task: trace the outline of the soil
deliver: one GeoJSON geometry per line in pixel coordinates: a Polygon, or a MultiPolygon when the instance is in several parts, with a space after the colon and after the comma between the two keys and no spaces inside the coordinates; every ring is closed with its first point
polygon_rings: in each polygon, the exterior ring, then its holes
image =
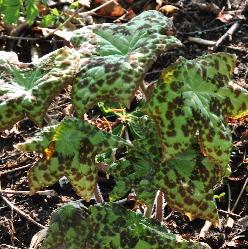
{"type": "MultiPolygon", "coordinates": [[[[161,55],[147,74],[146,81],[152,82],[157,80],[163,68],[175,61],[181,56],[190,59],[216,51],[222,51],[236,54],[238,60],[234,75],[235,82],[248,90],[248,10],[244,8],[244,1],[173,1],[164,1],[177,7],[178,11],[166,14],[173,18],[174,26],[173,34],[183,42],[184,47],[161,55]],[[242,14],[232,14],[232,19],[226,23],[218,19],[211,9],[203,10],[198,6],[192,4],[192,2],[215,3],[220,9],[227,8],[227,2],[231,2],[232,10],[243,10],[242,14]],[[208,40],[215,41],[225,34],[235,21],[239,21],[240,25],[230,40],[226,40],[223,44],[214,50],[209,46],[193,43],[188,41],[189,36],[199,37],[208,40]]],[[[248,154],[248,119],[234,121],[229,119],[229,125],[233,132],[233,148],[230,162],[232,174],[215,188],[215,195],[225,192],[225,196],[217,200],[217,204],[222,228],[211,228],[203,238],[198,237],[205,221],[198,219],[191,221],[183,214],[173,211],[167,206],[164,211],[164,225],[176,233],[181,234],[184,238],[198,240],[208,243],[213,249],[220,248],[248,248],[248,188],[246,187],[230,217],[235,221],[233,227],[226,227],[228,209],[232,209],[247,179],[248,154]]],[[[39,129],[27,118],[15,124],[13,128],[0,133],[0,185],[1,189],[22,190],[29,190],[27,175],[27,171],[42,155],[31,153],[22,153],[14,148],[15,144],[24,141],[39,129]],[[23,166],[27,167],[14,171],[10,171],[23,166]]],[[[61,185],[58,183],[48,188],[57,191],[57,196],[49,196],[35,195],[31,196],[23,195],[3,195],[17,207],[43,226],[47,226],[52,212],[56,209],[69,201],[80,199],[71,188],[70,184],[61,185]]],[[[32,238],[41,228],[34,224],[14,210],[9,207],[0,194],[0,249],[11,248],[28,248],[32,238]]],[[[30,58],[30,50],[34,44],[29,41],[18,41],[0,39],[0,49],[5,51],[12,49],[17,52],[20,61],[28,62],[30,58]]],[[[70,104],[70,91],[68,87],[56,98],[49,108],[48,113],[52,119],[60,120],[65,116],[65,112],[70,104]]],[[[42,55],[64,45],[60,38],[53,37],[52,42],[42,41],[38,42],[42,55]]],[[[102,172],[99,176],[99,183],[103,196],[107,201],[108,193],[112,188],[115,182],[112,178],[108,179],[102,172]]],[[[29,29],[25,29],[18,35],[27,36],[35,36],[29,29]]],[[[93,17],[97,20],[113,21],[114,19],[93,17]]],[[[133,208],[133,201],[126,204],[129,208],[133,208]]],[[[83,203],[87,205],[93,204],[94,200],[89,203],[83,203]]]]}

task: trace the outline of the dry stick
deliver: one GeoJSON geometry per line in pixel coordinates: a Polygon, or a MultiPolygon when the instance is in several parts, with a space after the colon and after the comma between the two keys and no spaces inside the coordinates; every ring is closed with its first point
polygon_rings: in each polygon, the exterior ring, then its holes
{"type": "Polygon", "coordinates": [[[212,225],[213,224],[209,221],[206,221],[200,232],[199,236],[200,238],[204,238],[206,235],[206,234],[209,230],[212,225]]]}
{"type": "Polygon", "coordinates": [[[245,189],[248,182],[248,177],[247,177],[245,182],[242,188],[236,201],[232,209],[231,208],[231,213],[233,213],[236,208],[237,205],[245,189]]]}
{"type": "Polygon", "coordinates": [[[215,41],[208,40],[196,37],[188,37],[188,39],[191,43],[192,42],[202,45],[210,46],[214,46],[213,50],[216,50],[228,37],[230,41],[232,40],[232,36],[234,33],[238,28],[240,24],[237,20],[228,30],[228,31],[215,42],[215,41]]]}
{"type": "Polygon", "coordinates": [[[159,190],[157,195],[156,198],[156,209],[155,218],[161,223],[163,222],[164,212],[165,202],[164,204],[165,199],[164,198],[164,194],[163,192],[159,190]]]}
{"type": "Polygon", "coordinates": [[[228,30],[225,34],[218,39],[214,47],[214,50],[216,50],[228,37],[230,42],[232,39],[232,34],[233,36],[234,32],[236,32],[240,25],[239,21],[236,21],[228,30]]]}
{"type": "Polygon", "coordinates": [[[7,199],[7,198],[2,195],[1,196],[1,197],[6,203],[10,208],[14,210],[20,214],[25,218],[34,224],[43,229],[46,227],[37,222],[28,215],[21,210],[7,199]]]}
{"type": "MultiPolygon", "coordinates": [[[[27,201],[27,199],[24,199],[24,200],[16,202],[15,201],[16,206],[17,204],[21,204],[27,201]]],[[[6,206],[2,206],[1,205],[0,210],[4,209],[8,207],[8,205],[4,205],[6,206]]],[[[1,248],[1,247],[0,246],[0,248],[1,248]]]]}
{"type": "MultiPolygon", "coordinates": [[[[0,189],[0,194],[6,194],[21,195],[31,195],[30,191],[22,191],[10,190],[6,190],[0,189]]],[[[38,191],[34,193],[40,195],[53,196],[57,196],[57,193],[53,190],[46,190],[44,191],[38,191]]]]}
{"type": "Polygon", "coordinates": [[[228,203],[227,212],[230,213],[231,201],[231,191],[229,183],[227,182],[228,196],[228,203]]]}
{"type": "Polygon", "coordinates": [[[188,41],[196,43],[202,45],[211,46],[213,46],[217,43],[214,41],[208,40],[196,37],[188,37],[188,41]]]}
{"type": "Polygon", "coordinates": [[[241,218],[241,216],[230,212],[224,210],[218,209],[218,212],[226,214],[232,216],[236,218],[241,218]]]}
{"type": "Polygon", "coordinates": [[[94,196],[97,203],[104,203],[105,202],[102,195],[98,184],[97,184],[94,192],[94,196]]]}
{"type": "Polygon", "coordinates": [[[13,246],[6,244],[0,244],[0,248],[13,249],[18,249],[18,247],[13,246]],[[2,248],[2,246],[3,246],[3,247],[2,248]]]}
{"type": "Polygon", "coordinates": [[[130,138],[127,126],[125,126],[125,139],[127,143],[132,144],[130,138]]]}
{"type": "Polygon", "coordinates": [[[7,171],[0,172],[0,177],[7,174],[17,171],[23,169],[28,168],[32,166],[31,164],[29,164],[16,168],[9,170],[5,170],[7,171]]]}
{"type": "MultiPolygon", "coordinates": [[[[248,182],[248,177],[247,177],[245,182],[239,194],[235,203],[234,204],[232,210],[231,208],[231,213],[234,213],[234,209],[235,210],[238,203],[245,189],[248,182]]],[[[234,224],[234,220],[228,215],[227,217],[228,217],[226,224],[226,227],[230,229],[232,228],[234,224]]]]}

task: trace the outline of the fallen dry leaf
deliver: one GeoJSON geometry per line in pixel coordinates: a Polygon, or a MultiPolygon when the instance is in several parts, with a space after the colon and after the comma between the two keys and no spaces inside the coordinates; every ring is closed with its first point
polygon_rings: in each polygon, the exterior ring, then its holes
{"type": "Polygon", "coordinates": [[[178,7],[171,5],[166,5],[162,7],[158,10],[166,14],[172,14],[176,13],[179,9],[178,7]]]}

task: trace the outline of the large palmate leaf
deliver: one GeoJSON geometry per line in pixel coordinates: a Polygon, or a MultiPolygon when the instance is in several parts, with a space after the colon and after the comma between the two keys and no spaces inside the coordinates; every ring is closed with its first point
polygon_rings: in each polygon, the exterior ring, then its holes
{"type": "Polygon", "coordinates": [[[217,183],[221,181],[228,166],[226,165],[224,170],[218,165],[213,163],[201,154],[197,146],[194,148],[190,147],[184,152],[179,154],[174,158],[162,163],[161,162],[162,155],[159,138],[156,133],[155,124],[144,116],[140,121],[141,129],[144,129],[144,138],[133,142],[133,147],[130,148],[126,157],[116,161],[110,165],[108,173],[114,176],[116,181],[116,185],[111,194],[111,198],[121,198],[130,188],[134,189],[139,199],[143,201],[150,206],[153,202],[156,190],[160,190],[165,193],[166,200],[171,208],[186,213],[191,219],[198,218],[202,218],[208,220],[218,225],[218,216],[216,207],[213,198],[213,188],[217,183]]]}
{"type": "Polygon", "coordinates": [[[92,206],[88,209],[85,208],[76,203],[69,203],[53,213],[48,231],[48,235],[42,245],[42,249],[56,249],[60,248],[73,249],[101,249],[105,248],[122,249],[120,248],[127,249],[133,248],[140,249],[149,249],[166,248],[170,249],[179,248],[190,248],[194,249],[203,248],[209,248],[209,246],[203,243],[195,242],[190,242],[183,239],[178,235],[173,234],[164,227],[152,220],[144,218],[139,214],[137,214],[123,207],[116,204],[109,204],[92,206]]]}
{"type": "Polygon", "coordinates": [[[116,101],[127,106],[129,106],[132,97],[135,91],[143,80],[145,74],[149,68],[156,59],[158,55],[167,50],[181,45],[180,41],[174,37],[165,35],[166,30],[170,28],[171,24],[168,18],[156,11],[146,11],[132,19],[129,23],[121,25],[113,24],[103,24],[86,26],[76,31],[71,39],[72,44],[81,52],[81,67],[73,86],[72,100],[76,111],[79,116],[83,115],[87,110],[101,101],[116,101]]]}
{"type": "Polygon", "coordinates": [[[234,55],[223,53],[214,54],[203,56],[193,60],[180,59],[174,64],[165,69],[162,74],[157,87],[147,105],[146,109],[148,113],[155,121],[161,138],[161,142],[163,149],[163,158],[167,160],[186,150],[190,145],[197,131],[200,146],[203,153],[215,163],[223,165],[224,169],[229,162],[229,158],[231,146],[231,135],[224,117],[238,115],[248,109],[248,91],[232,84],[228,84],[231,79],[236,59],[234,55]]]}
{"type": "Polygon", "coordinates": [[[0,130],[10,127],[16,122],[27,116],[32,120],[39,125],[41,125],[46,111],[54,96],[69,83],[75,76],[79,63],[79,57],[77,53],[74,49],[66,48],[66,47],[57,50],[43,57],[33,64],[23,68],[19,65],[11,64],[4,60],[2,62],[0,66],[0,130]]]}
{"type": "Polygon", "coordinates": [[[47,186],[54,184],[60,177],[66,175],[78,195],[79,195],[87,200],[90,200],[96,184],[97,169],[95,165],[95,155],[118,145],[126,145],[127,143],[119,137],[106,133],[87,123],[75,118],[62,120],[59,124],[45,128],[29,141],[17,145],[18,148],[24,151],[34,151],[43,153],[44,157],[39,161],[30,169],[28,174],[30,186],[30,191],[34,193],[41,188],[47,186]]]}

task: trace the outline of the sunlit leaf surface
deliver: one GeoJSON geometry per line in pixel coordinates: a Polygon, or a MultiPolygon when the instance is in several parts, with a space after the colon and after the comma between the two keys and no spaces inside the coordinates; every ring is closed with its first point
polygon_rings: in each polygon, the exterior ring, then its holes
{"type": "Polygon", "coordinates": [[[230,82],[231,80],[236,60],[234,55],[223,53],[218,53],[200,57],[193,60],[180,59],[174,64],[164,70],[158,84],[148,104],[146,109],[148,113],[155,121],[160,135],[163,152],[163,158],[167,160],[186,150],[191,144],[195,134],[197,134],[202,153],[215,163],[220,164],[225,168],[229,161],[231,146],[231,133],[225,120],[226,117],[241,114],[248,110],[248,91],[237,86],[230,82]]]}
{"type": "Polygon", "coordinates": [[[63,120],[57,125],[44,128],[29,141],[17,145],[18,148],[24,151],[34,151],[43,153],[43,158],[39,161],[30,169],[28,174],[30,186],[30,190],[33,194],[38,190],[44,187],[49,186],[57,182],[59,178],[66,175],[78,195],[90,201],[96,185],[97,169],[95,163],[95,157],[97,153],[106,151],[108,149],[120,145],[126,145],[127,143],[119,137],[106,133],[87,123],[75,118],[63,120]]]}
{"type": "Polygon", "coordinates": [[[38,125],[42,125],[43,118],[49,105],[57,93],[73,80],[78,69],[79,59],[79,55],[75,50],[64,47],[53,52],[41,58],[36,62],[26,67],[22,67],[21,65],[11,64],[5,60],[0,65],[0,130],[10,127],[16,122],[27,116],[38,125]]]}
{"type": "Polygon", "coordinates": [[[71,249],[98,249],[108,248],[121,249],[119,248],[128,249],[132,248],[139,249],[149,249],[166,248],[171,249],[180,248],[184,249],[193,248],[191,249],[209,248],[208,246],[200,243],[187,241],[183,239],[178,235],[173,234],[163,226],[162,226],[153,220],[144,218],[139,214],[137,214],[123,207],[116,204],[109,204],[92,206],[88,209],[82,207],[77,203],[71,203],[65,205],[57,210],[52,216],[47,237],[43,243],[42,249],[53,249],[62,248],[71,249]]]}
{"type": "Polygon", "coordinates": [[[180,41],[174,37],[170,36],[166,36],[166,32],[171,26],[169,19],[162,14],[156,11],[145,11],[126,24],[121,25],[113,24],[100,24],[87,26],[76,31],[71,40],[72,43],[81,54],[81,68],[79,73],[73,86],[72,100],[78,115],[81,116],[90,108],[97,104],[97,102],[104,101],[110,102],[115,101],[128,106],[135,91],[143,80],[145,74],[152,64],[160,54],[169,49],[177,47],[181,45],[180,41]]]}

